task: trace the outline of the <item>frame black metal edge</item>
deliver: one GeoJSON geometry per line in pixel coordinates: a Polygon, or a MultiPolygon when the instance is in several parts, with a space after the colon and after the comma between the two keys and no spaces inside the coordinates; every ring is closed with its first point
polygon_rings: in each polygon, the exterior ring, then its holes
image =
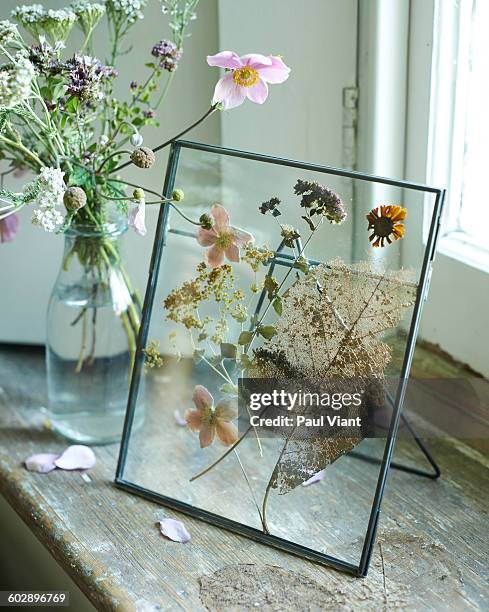
{"type": "Polygon", "coordinates": [[[142,348],[146,345],[149,328],[149,317],[155,297],[158,276],[168,223],[169,206],[161,206],[150,267],[148,285],[145,296],[142,322],[138,338],[135,365],[131,382],[128,403],[115,479],[115,484],[120,488],[217,526],[302,557],[362,577],[367,575],[376,535],[382,500],[393,453],[410,369],[423,305],[426,297],[427,281],[435,252],[445,194],[443,190],[405,181],[398,181],[363,173],[285,159],[186,141],[177,141],[172,144],[165,178],[164,195],[170,197],[174,184],[179,156],[181,148],[188,148],[264,162],[374,182],[436,194],[435,204],[420,277],[420,282],[409,333],[398,392],[382,461],[360,561],[358,566],[334,557],[268,534],[243,524],[162,495],[125,480],[123,475],[134,416],[143,360],[142,348]]]}
{"type": "Polygon", "coordinates": [[[416,342],[423,307],[429,286],[428,282],[435,253],[436,241],[438,237],[440,221],[445,197],[445,190],[437,190],[434,208],[420,276],[419,288],[409,331],[401,373],[401,382],[398,389],[379,475],[359,566],[359,575],[363,577],[367,575],[375,541],[380,514],[381,505],[394,450],[404,400],[416,342]]]}
{"type": "MultiPolygon", "coordinates": [[[[123,429],[118,461],[116,471],[115,482],[117,483],[122,477],[127,456],[131,431],[134,417],[143,361],[143,349],[146,344],[149,330],[150,316],[156,292],[158,276],[166,234],[170,208],[168,204],[160,207],[148,277],[148,284],[146,289],[142,315],[142,319],[137,341],[136,354],[129,392],[127,407],[123,429]]],[[[174,184],[180,148],[174,144],[171,148],[169,156],[163,190],[164,198],[170,198],[174,188],[174,184]]]]}

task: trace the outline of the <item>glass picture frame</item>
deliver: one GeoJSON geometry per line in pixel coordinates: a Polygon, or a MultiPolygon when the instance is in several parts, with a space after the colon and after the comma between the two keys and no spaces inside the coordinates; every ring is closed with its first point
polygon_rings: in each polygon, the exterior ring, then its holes
{"type": "Polygon", "coordinates": [[[357,172],[186,141],[176,141],[170,151],[163,193],[169,200],[176,189],[184,191],[184,200],[160,207],[115,482],[122,489],[252,539],[359,576],[367,575],[389,467],[433,478],[440,474],[435,462],[418,436],[413,437],[433,469],[429,471],[392,462],[423,304],[426,300],[445,194],[442,189],[357,172]],[[276,382],[330,378],[336,381],[382,380],[383,416],[369,408],[367,418],[382,422],[380,427],[317,442],[317,432],[299,442],[296,433],[250,427],[250,404],[239,400],[238,427],[234,427],[231,407],[247,379],[276,382]],[[134,424],[144,410],[146,422],[137,429],[134,424]],[[308,335],[310,346],[301,345],[308,335]]]}

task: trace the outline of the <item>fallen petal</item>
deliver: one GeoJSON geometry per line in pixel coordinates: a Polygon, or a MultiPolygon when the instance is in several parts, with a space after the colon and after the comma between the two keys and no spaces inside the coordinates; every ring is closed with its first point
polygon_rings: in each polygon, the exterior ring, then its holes
{"type": "Polygon", "coordinates": [[[167,518],[160,521],[159,522],[160,531],[162,535],[171,540],[176,542],[185,543],[191,540],[191,537],[189,533],[182,522],[171,518],[167,518]]]}
{"type": "Polygon", "coordinates": [[[174,416],[175,422],[178,426],[182,426],[182,427],[187,425],[187,421],[181,414],[178,410],[175,410],[174,412],[174,416]]]}
{"type": "Polygon", "coordinates": [[[325,476],[325,470],[323,469],[304,482],[303,481],[302,486],[309,486],[317,483],[323,480],[325,476]]]}
{"type": "Polygon", "coordinates": [[[46,453],[41,453],[39,454],[35,454],[26,459],[24,463],[27,470],[35,472],[44,473],[48,473],[56,468],[55,460],[60,456],[58,454],[46,453]]]}
{"type": "Polygon", "coordinates": [[[55,460],[55,465],[59,468],[65,470],[72,470],[91,469],[96,463],[96,458],[94,452],[89,447],[81,445],[72,445],[65,450],[60,457],[55,460]]]}

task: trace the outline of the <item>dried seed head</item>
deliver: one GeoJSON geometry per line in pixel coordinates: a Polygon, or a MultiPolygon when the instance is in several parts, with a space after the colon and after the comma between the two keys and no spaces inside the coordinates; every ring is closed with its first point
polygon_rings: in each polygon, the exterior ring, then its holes
{"type": "Polygon", "coordinates": [[[132,152],[131,159],[132,163],[141,169],[147,169],[151,168],[154,164],[156,159],[154,152],[150,148],[146,147],[141,147],[132,152]]]}
{"type": "Polygon", "coordinates": [[[87,202],[87,197],[85,192],[82,188],[78,187],[70,187],[65,191],[63,199],[64,204],[67,210],[71,212],[74,212],[79,210],[85,206],[87,202]]]}

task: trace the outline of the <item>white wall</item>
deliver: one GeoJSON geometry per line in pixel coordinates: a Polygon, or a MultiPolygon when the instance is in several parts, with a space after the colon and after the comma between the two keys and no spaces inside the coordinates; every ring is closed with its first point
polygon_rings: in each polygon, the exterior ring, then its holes
{"type": "MultiPolygon", "coordinates": [[[[25,209],[20,212],[21,229],[14,243],[0,244],[0,341],[43,343],[45,338],[45,312],[50,292],[60,266],[63,241],[61,236],[48,235],[30,224],[30,211],[25,209]]],[[[217,16],[217,0],[202,0],[197,21],[192,22],[192,36],[187,39],[186,51],[174,80],[173,86],[161,116],[161,127],[148,129],[148,137],[145,144],[156,145],[179,131],[194,120],[209,106],[217,76],[217,72],[206,65],[206,55],[215,52],[218,45],[217,16]]],[[[158,0],[150,0],[145,20],[135,25],[129,38],[134,47],[133,52],[124,58],[120,67],[120,90],[125,89],[132,79],[143,81],[148,70],[143,64],[151,60],[150,52],[154,43],[169,35],[166,17],[161,14],[158,0]]],[[[143,238],[129,233],[126,242],[126,263],[136,285],[144,291],[157,211],[152,209],[149,213],[148,234],[143,238]]],[[[166,152],[161,152],[157,164],[151,171],[127,171],[128,180],[139,181],[150,188],[161,189],[166,163],[166,152]]],[[[215,116],[191,134],[191,138],[218,144],[220,136],[219,116],[215,116]]],[[[22,3],[15,0],[2,0],[0,7],[0,20],[8,17],[12,8],[22,3]]],[[[96,50],[102,49],[100,55],[104,57],[107,46],[105,32],[103,28],[98,34],[96,50]]],[[[45,5],[51,8],[59,8],[70,2],[61,0],[46,0],[45,5]]],[[[22,182],[10,180],[6,185],[15,190],[22,189],[22,182]]]]}
{"type": "Polygon", "coordinates": [[[340,165],[342,160],[342,89],[356,84],[357,16],[357,0],[307,0],[307,4],[291,0],[248,0],[242,3],[231,0],[219,0],[220,48],[234,50],[240,54],[252,52],[280,54],[292,70],[289,80],[283,84],[270,86],[269,98],[262,108],[250,103],[224,114],[222,121],[222,139],[224,145],[329,165],[340,165]]]}

